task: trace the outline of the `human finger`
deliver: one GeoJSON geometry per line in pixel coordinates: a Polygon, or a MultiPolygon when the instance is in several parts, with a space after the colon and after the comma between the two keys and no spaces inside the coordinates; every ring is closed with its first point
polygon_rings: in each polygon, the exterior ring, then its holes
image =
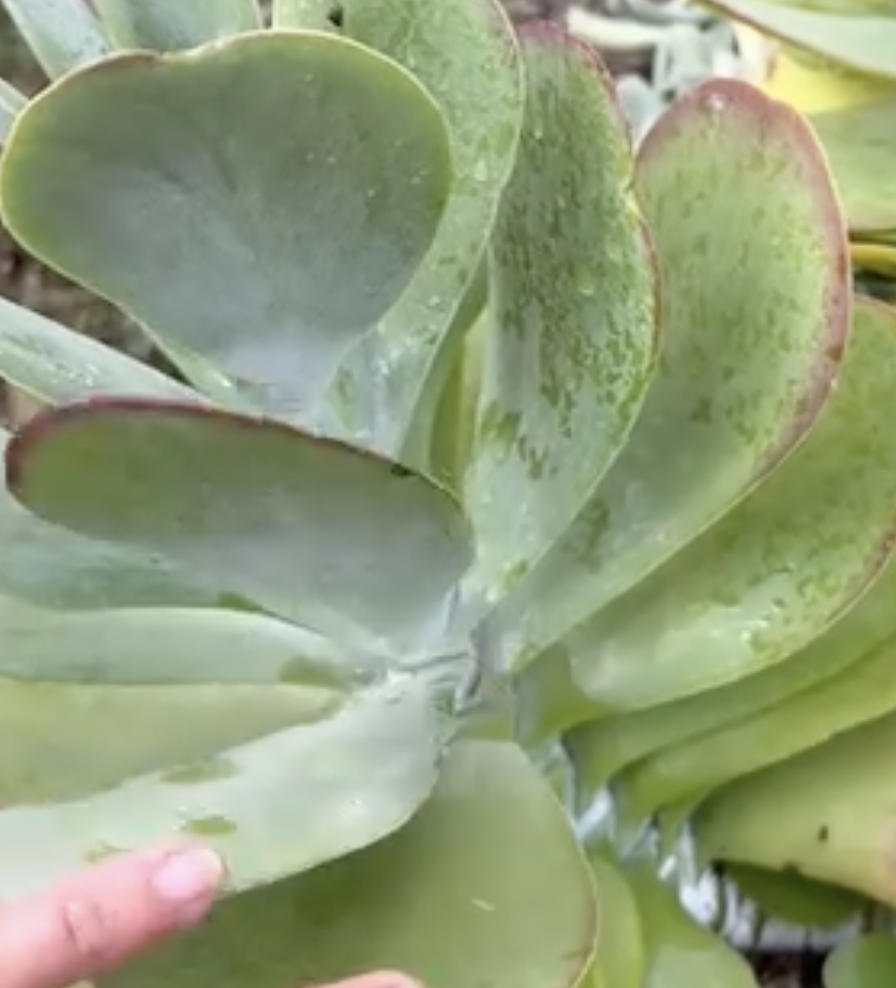
{"type": "Polygon", "coordinates": [[[154,851],[121,855],[94,866],[39,895],[0,905],[0,985],[4,988],[60,988],[107,971],[167,935],[196,924],[209,910],[224,873],[220,860],[211,850],[192,844],[181,844],[154,851]]]}

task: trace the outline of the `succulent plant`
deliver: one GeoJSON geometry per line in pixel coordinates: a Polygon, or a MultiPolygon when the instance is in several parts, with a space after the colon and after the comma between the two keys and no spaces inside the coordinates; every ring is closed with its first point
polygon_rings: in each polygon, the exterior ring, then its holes
{"type": "MultiPolygon", "coordinates": [[[[0,375],[47,407],[5,441],[7,486],[0,499],[0,713],[0,898],[24,893],[78,865],[178,830],[200,834],[229,864],[228,894],[207,926],[102,982],[125,988],[306,984],[371,966],[404,967],[434,988],[462,985],[617,988],[755,985],[748,963],[680,908],[676,886],[696,865],[725,865],[751,893],[804,923],[840,918],[872,900],[892,905],[888,760],[893,723],[893,538],[896,516],[896,311],[851,292],[847,218],[816,132],[798,112],[742,82],[712,81],[675,102],[634,153],[600,58],[553,26],[513,29],[494,0],[278,0],[267,28],[253,1],[3,0],[54,83],[30,102],[7,92],[0,200],[4,223],[27,251],[125,311],[181,371],[178,381],[7,301],[0,303],[0,375]]],[[[892,950],[876,937],[835,956],[828,988],[843,988],[855,965],[892,950]]]]}

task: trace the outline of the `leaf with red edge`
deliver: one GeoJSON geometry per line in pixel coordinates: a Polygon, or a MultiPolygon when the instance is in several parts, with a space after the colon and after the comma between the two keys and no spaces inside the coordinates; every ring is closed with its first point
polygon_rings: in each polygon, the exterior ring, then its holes
{"type": "Polygon", "coordinates": [[[14,495],[35,514],[86,536],[150,547],[202,575],[228,574],[230,587],[276,612],[339,640],[376,641],[380,647],[435,647],[454,586],[471,560],[466,522],[452,497],[424,477],[347,445],[311,436],[279,423],[185,405],[134,399],[112,399],[67,406],[32,420],[7,449],[7,478],[14,495]]]}

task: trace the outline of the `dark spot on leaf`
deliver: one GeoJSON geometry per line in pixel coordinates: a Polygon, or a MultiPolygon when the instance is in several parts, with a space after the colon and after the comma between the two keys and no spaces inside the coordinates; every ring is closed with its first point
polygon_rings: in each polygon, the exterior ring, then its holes
{"type": "Polygon", "coordinates": [[[829,828],[826,824],[822,824],[819,828],[817,832],[817,840],[823,843],[829,841],[829,828]]]}
{"type": "Polygon", "coordinates": [[[327,19],[333,27],[340,29],[344,29],[345,12],[342,3],[335,3],[329,8],[327,15],[327,19]]]}
{"type": "Polygon", "coordinates": [[[398,477],[407,477],[412,476],[412,471],[408,469],[400,464],[394,463],[390,469],[392,474],[398,477]]]}

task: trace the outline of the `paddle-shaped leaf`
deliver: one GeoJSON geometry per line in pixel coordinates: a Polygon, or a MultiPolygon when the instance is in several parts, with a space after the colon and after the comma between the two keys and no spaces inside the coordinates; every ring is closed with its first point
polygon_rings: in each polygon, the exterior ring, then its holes
{"type": "MultiPolygon", "coordinates": [[[[229,574],[219,573],[204,581],[156,553],[142,549],[82,537],[37,518],[18,503],[4,486],[0,491],[0,594],[53,608],[82,609],[165,606],[226,606],[234,591],[228,586],[229,574]]],[[[0,449],[6,450],[10,435],[0,429],[0,449]]]]}
{"type": "Polygon", "coordinates": [[[896,906],[892,869],[894,849],[893,807],[896,796],[896,779],[892,771],[893,752],[896,748],[896,714],[891,714],[834,738],[809,751],[732,783],[711,797],[698,812],[693,823],[701,859],[738,861],[771,869],[792,868],[812,878],[860,891],[882,902],[896,906]]]}
{"type": "Polygon", "coordinates": [[[643,988],[646,965],[646,951],[640,914],[633,894],[619,866],[608,859],[589,853],[590,863],[596,879],[599,915],[599,935],[593,973],[596,988],[643,988]]]}
{"type": "Polygon", "coordinates": [[[716,525],[669,560],[660,570],[565,637],[575,680],[585,692],[613,709],[633,709],[696,693],[766,669],[808,644],[855,601],[886,564],[896,536],[896,435],[890,425],[896,416],[896,315],[891,308],[865,300],[835,391],[810,434],[778,469],[716,525]]]}
{"type": "Polygon", "coordinates": [[[479,553],[473,589],[493,601],[507,594],[560,537],[590,498],[629,434],[653,374],[657,350],[655,274],[647,234],[627,192],[633,165],[627,130],[604,70],[591,50],[553,27],[540,26],[522,34],[528,89],[527,113],[516,168],[505,194],[492,245],[490,311],[491,331],[486,341],[478,426],[467,477],[465,499],[476,533],[479,553]]]}
{"type": "Polygon", "coordinates": [[[656,247],[663,286],[664,343],[659,370],[631,436],[594,496],[539,566],[494,615],[493,623],[503,634],[505,659],[521,666],[551,641],[641,580],[724,513],[785,457],[813,422],[828,393],[850,325],[846,230],[820,148],[803,119],[739,81],[715,80],[689,93],[668,111],[641,145],[635,187],[656,247]]]}
{"type": "Polygon", "coordinates": [[[861,233],[878,234],[896,231],[896,179],[891,166],[896,157],[896,134],[892,125],[896,115],[896,95],[891,94],[887,99],[816,115],[809,119],[827,154],[843,200],[847,219],[851,230],[861,233]]]}
{"type": "MultiPolygon", "coordinates": [[[[500,198],[513,166],[523,114],[523,82],[514,35],[499,0],[456,0],[434,3],[430,0],[341,0],[341,32],[395,59],[415,75],[436,99],[449,125],[454,173],[452,191],[436,239],[406,291],[367,339],[363,340],[342,365],[331,392],[332,407],[338,427],[350,435],[361,436],[376,448],[426,469],[437,402],[468,325],[458,318],[485,254],[500,198]]],[[[333,12],[331,0],[307,0],[297,6],[302,19],[314,17],[315,26],[333,12]]]]}
{"type": "MultiPolygon", "coordinates": [[[[663,801],[663,785],[674,783],[675,775],[668,766],[686,749],[714,757],[707,740],[711,731],[740,724],[841,673],[849,678],[853,665],[857,667],[896,635],[896,612],[892,606],[896,595],[896,563],[892,554],[883,570],[870,589],[852,609],[819,638],[791,657],[747,678],[679,700],[586,724],[567,734],[566,745],[573,758],[585,792],[597,790],[622,769],[656,752],[656,760],[648,758],[617,782],[624,791],[630,783],[641,791],[646,805],[657,805],[663,801]]],[[[597,704],[587,705],[586,698],[568,687],[563,710],[571,709],[580,722],[597,713],[597,704]],[[578,698],[578,707],[572,706],[571,696],[578,698]]],[[[775,745],[759,745],[766,753],[776,751],[775,745]]],[[[550,671],[550,683],[558,682],[557,670],[550,671]]],[[[541,659],[530,668],[533,674],[544,664],[541,659]]],[[[532,677],[527,669],[523,681],[532,677]]],[[[540,676],[547,679],[547,669],[540,676]]]]}
{"type": "Polygon", "coordinates": [[[179,0],[107,0],[90,0],[108,37],[117,48],[125,49],[134,48],[161,51],[172,51],[195,47],[205,43],[256,29],[261,26],[260,12],[256,0],[219,0],[185,3],[179,0]]]}
{"type": "Polygon", "coordinates": [[[13,897],[41,888],[106,852],[148,845],[176,831],[200,834],[225,856],[231,888],[237,890],[303,871],[377,841],[401,826],[429,794],[436,779],[445,730],[425,683],[406,677],[396,678],[352,695],[349,703],[334,703],[333,692],[316,687],[185,686],[131,690],[80,685],[0,683],[0,707],[7,722],[14,717],[17,731],[7,738],[2,756],[3,786],[10,784],[16,803],[0,810],[0,896],[13,897]],[[142,764],[154,765],[147,774],[116,780],[122,770],[142,764]],[[123,736],[135,746],[115,752],[123,736]],[[94,782],[94,791],[83,793],[87,782],[94,782]]]}
{"type": "Polygon", "coordinates": [[[110,48],[89,2],[82,0],[1,0],[13,24],[46,74],[52,79],[56,78],[78,67],[100,58],[109,53],[110,48]]]}
{"type": "Polygon", "coordinates": [[[403,829],[374,847],[305,875],[225,901],[197,933],[175,940],[99,984],[105,988],[231,988],[249,983],[255,988],[279,988],[287,984],[319,984],[343,977],[349,972],[387,968],[407,971],[430,988],[487,985],[491,988],[569,988],[578,983],[591,958],[597,933],[597,918],[589,868],[568,823],[544,781],[519,749],[512,745],[466,742],[450,751],[435,794],[403,829]]]}
{"type": "Polygon", "coordinates": [[[0,189],[4,219],[14,235],[42,260],[115,302],[154,333],[217,363],[223,372],[247,379],[255,400],[284,415],[311,415],[340,357],[396,302],[430,245],[449,192],[451,175],[446,127],[438,109],[417,81],[393,62],[346,39],[320,34],[263,32],[242,36],[181,54],[120,56],[69,77],[30,105],[18,119],[3,156],[0,189]]]}
{"type": "Polygon", "coordinates": [[[896,46],[896,16],[856,16],[854,12],[830,13],[801,9],[797,6],[772,0],[703,0],[703,4],[727,16],[744,22],[761,31],[865,73],[896,79],[896,61],[892,57],[896,46]]]}
{"type": "Polygon", "coordinates": [[[453,499],[422,476],[348,446],[306,435],[285,425],[191,406],[112,398],[104,402],[71,405],[33,420],[7,449],[8,479],[14,493],[33,513],[90,537],[152,548],[184,564],[206,581],[225,574],[230,588],[273,610],[342,641],[371,633],[391,643],[417,644],[439,632],[446,604],[469,559],[466,525],[453,499]]]}

